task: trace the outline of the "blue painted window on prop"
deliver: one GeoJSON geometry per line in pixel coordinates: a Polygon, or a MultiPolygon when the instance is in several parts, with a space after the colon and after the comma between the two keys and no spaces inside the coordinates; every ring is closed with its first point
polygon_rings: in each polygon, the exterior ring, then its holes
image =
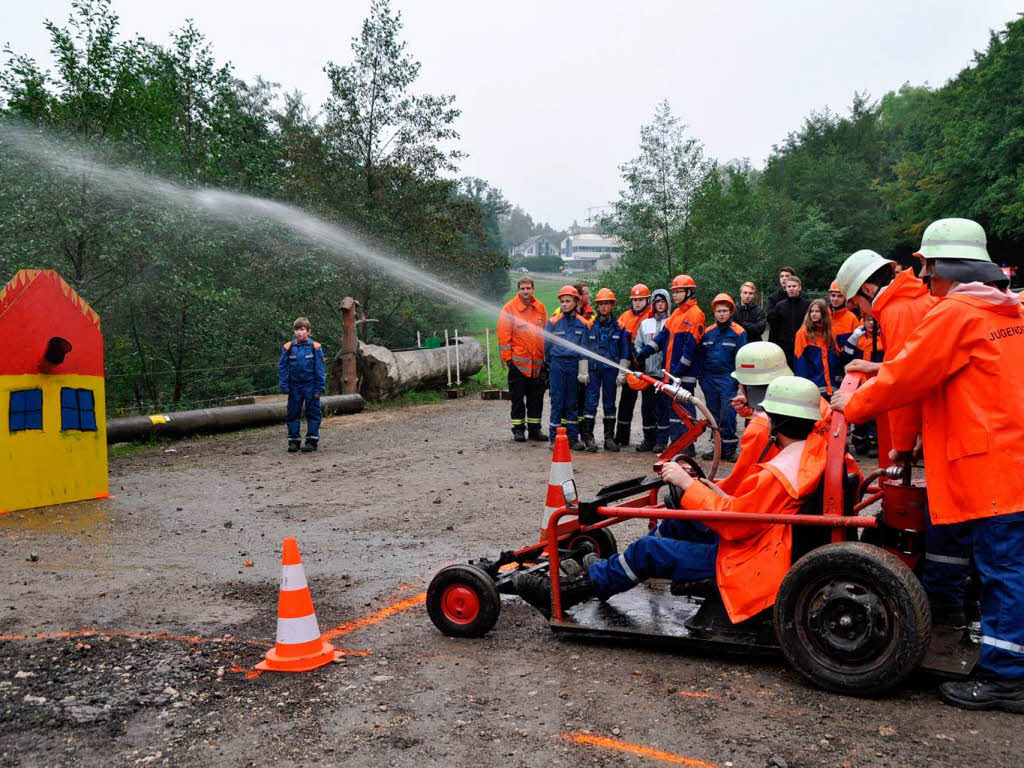
{"type": "Polygon", "coordinates": [[[38,389],[27,390],[15,391],[10,392],[9,411],[9,428],[10,432],[29,430],[42,430],[42,391],[38,389]]]}
{"type": "Polygon", "coordinates": [[[97,431],[93,390],[85,389],[61,388],[61,431],[75,430],[88,431],[97,431]]]}

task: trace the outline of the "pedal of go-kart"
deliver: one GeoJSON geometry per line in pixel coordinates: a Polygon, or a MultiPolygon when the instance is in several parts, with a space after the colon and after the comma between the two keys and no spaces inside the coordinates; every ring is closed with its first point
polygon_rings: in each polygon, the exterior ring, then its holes
{"type": "Polygon", "coordinates": [[[711,596],[717,588],[714,580],[710,578],[698,580],[672,580],[670,587],[670,594],[677,596],[686,596],[706,598],[711,596]]]}

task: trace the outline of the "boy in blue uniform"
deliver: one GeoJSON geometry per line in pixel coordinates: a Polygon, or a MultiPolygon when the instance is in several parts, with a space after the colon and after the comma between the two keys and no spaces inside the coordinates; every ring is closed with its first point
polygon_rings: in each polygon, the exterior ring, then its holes
{"type": "Polygon", "coordinates": [[[300,451],[301,437],[300,432],[300,415],[304,403],[306,411],[307,427],[305,444],[301,448],[303,452],[317,451],[322,414],[319,397],[325,390],[325,360],[321,345],[309,338],[311,327],[308,318],[300,317],[293,322],[295,341],[284,344],[279,363],[279,385],[281,392],[288,395],[286,421],[288,436],[288,452],[300,451]]]}
{"type": "MultiPolygon", "coordinates": [[[[736,414],[730,403],[737,393],[737,382],[733,375],[737,352],[746,344],[747,338],[743,327],[730,320],[736,308],[730,295],[722,293],[716,296],[712,303],[715,324],[706,329],[698,349],[695,366],[699,372],[700,385],[708,408],[715,417],[721,430],[722,460],[730,461],[734,458],[738,441],[736,430],[736,414]]],[[[713,450],[701,455],[706,461],[714,458],[713,450]]]]}
{"type": "Polygon", "coordinates": [[[550,317],[545,327],[545,361],[549,364],[550,414],[549,444],[553,447],[558,427],[565,425],[572,450],[583,451],[586,447],[579,439],[579,425],[577,413],[577,384],[589,385],[588,358],[572,347],[552,341],[553,336],[585,349],[589,349],[589,334],[591,323],[577,313],[581,295],[574,286],[567,285],[562,287],[558,295],[560,310],[550,317]]]}
{"type": "MultiPolygon", "coordinates": [[[[598,400],[603,399],[604,425],[604,447],[606,451],[619,452],[620,448],[615,441],[616,386],[625,382],[625,374],[611,365],[597,360],[589,360],[590,381],[586,391],[584,414],[580,429],[581,437],[588,452],[596,452],[598,448],[594,435],[598,400]]],[[[602,288],[597,294],[595,301],[598,313],[590,328],[589,347],[605,359],[617,363],[623,367],[627,366],[630,358],[629,335],[612,313],[616,302],[616,297],[610,289],[602,288]]]]}

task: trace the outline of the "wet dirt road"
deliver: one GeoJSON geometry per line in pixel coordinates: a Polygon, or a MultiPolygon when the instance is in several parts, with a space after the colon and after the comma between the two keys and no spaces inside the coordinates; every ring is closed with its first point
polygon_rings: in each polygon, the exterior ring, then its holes
{"type": "MultiPolygon", "coordinates": [[[[943,705],[923,676],[887,700],[848,699],[806,687],[781,661],[677,653],[558,639],[533,609],[507,596],[496,628],[483,640],[450,640],[435,630],[421,605],[426,584],[439,567],[534,541],[541,520],[549,457],[545,446],[510,442],[506,403],[471,400],[339,417],[325,423],[323,449],[312,455],[286,455],[282,428],[183,441],[111,461],[112,499],[0,516],[0,765],[51,766],[217,765],[462,766],[608,765],[775,766],[976,766],[1018,768],[1024,763],[1023,719],[1005,714],[963,712],[943,705]],[[342,662],[303,675],[255,674],[253,668],[274,638],[281,539],[297,536],[322,630],[350,653],[342,662]]],[[[575,476],[582,492],[646,471],[650,460],[630,453],[575,457],[575,476]]],[[[616,527],[621,547],[643,530],[638,522],[616,527]]]]}

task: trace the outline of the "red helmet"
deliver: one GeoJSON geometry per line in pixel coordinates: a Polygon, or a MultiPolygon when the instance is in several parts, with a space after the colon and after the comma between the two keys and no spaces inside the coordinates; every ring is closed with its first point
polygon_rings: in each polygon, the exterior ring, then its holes
{"type": "Polygon", "coordinates": [[[595,303],[599,303],[605,301],[616,302],[616,295],[608,288],[602,288],[597,292],[595,299],[595,303]]]}
{"type": "Polygon", "coordinates": [[[691,276],[684,274],[680,274],[673,279],[670,286],[670,290],[674,290],[682,288],[689,288],[696,289],[696,283],[691,276]]]}
{"type": "Polygon", "coordinates": [[[713,310],[718,304],[722,303],[727,304],[735,312],[735,302],[727,293],[721,293],[716,295],[711,304],[713,310]]]}
{"type": "Polygon", "coordinates": [[[650,298],[651,292],[647,285],[639,283],[632,287],[630,294],[630,299],[639,299],[650,298]]]}
{"type": "Polygon", "coordinates": [[[576,298],[578,301],[580,298],[580,294],[574,286],[570,285],[564,285],[560,290],[557,296],[558,299],[560,299],[564,296],[570,296],[576,298]]]}

